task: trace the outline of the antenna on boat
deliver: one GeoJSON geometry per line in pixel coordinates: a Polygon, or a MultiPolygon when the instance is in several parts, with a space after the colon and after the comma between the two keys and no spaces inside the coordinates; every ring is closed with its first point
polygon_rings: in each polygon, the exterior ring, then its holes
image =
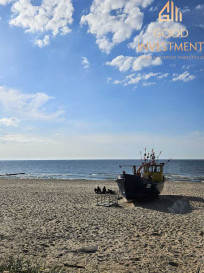
{"type": "Polygon", "coordinates": [[[144,159],[145,162],[146,160],[146,149],[145,147],[144,159]]]}
{"type": "Polygon", "coordinates": [[[154,160],[156,159],[154,149],[152,149],[152,161],[156,161],[154,160]]]}
{"type": "Polygon", "coordinates": [[[150,158],[152,161],[152,153],[151,151],[150,158]]]}
{"type": "Polygon", "coordinates": [[[142,162],[142,152],[140,150],[141,160],[142,162]]]}
{"type": "Polygon", "coordinates": [[[158,160],[162,152],[161,150],[158,156],[157,155],[157,160],[158,160]]]}
{"type": "Polygon", "coordinates": [[[164,165],[168,164],[172,159],[171,157],[170,160],[169,158],[165,164],[164,162],[164,165]]]}

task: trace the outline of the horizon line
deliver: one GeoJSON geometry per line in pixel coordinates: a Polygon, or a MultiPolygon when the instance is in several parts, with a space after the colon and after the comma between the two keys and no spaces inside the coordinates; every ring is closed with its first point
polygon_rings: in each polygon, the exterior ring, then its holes
{"type": "MultiPolygon", "coordinates": [[[[68,159],[0,159],[0,161],[63,161],[86,160],[135,160],[144,161],[143,159],[135,158],[72,158],[68,159]]],[[[176,158],[172,159],[166,158],[160,158],[155,160],[171,160],[169,161],[176,160],[204,160],[204,158],[176,158]]]]}

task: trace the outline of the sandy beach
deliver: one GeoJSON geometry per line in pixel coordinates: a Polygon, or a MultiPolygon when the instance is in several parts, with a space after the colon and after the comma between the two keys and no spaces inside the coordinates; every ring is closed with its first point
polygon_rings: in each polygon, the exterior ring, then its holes
{"type": "Polygon", "coordinates": [[[119,207],[108,207],[96,206],[96,196],[93,189],[97,186],[105,186],[113,190],[117,190],[117,185],[113,182],[83,181],[36,180],[0,179],[0,255],[1,261],[10,255],[22,255],[39,259],[45,262],[48,267],[54,264],[64,265],[68,272],[85,272],[142,273],[181,272],[186,273],[203,272],[202,265],[204,216],[203,212],[204,204],[204,184],[196,183],[166,182],[164,190],[158,200],[141,203],[128,203],[123,199],[119,200],[119,207]]]}

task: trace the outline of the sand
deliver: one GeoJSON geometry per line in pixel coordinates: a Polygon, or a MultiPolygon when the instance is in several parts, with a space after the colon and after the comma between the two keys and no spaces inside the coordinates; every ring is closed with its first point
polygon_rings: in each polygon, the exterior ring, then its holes
{"type": "Polygon", "coordinates": [[[29,257],[34,257],[46,262],[48,267],[54,264],[64,265],[68,272],[80,272],[129,273],[133,272],[146,273],[176,272],[191,273],[202,272],[203,230],[204,184],[196,183],[166,182],[163,193],[158,200],[142,203],[128,203],[123,199],[119,200],[119,207],[108,207],[96,206],[96,196],[92,190],[98,185],[117,190],[116,182],[39,180],[8,180],[0,179],[0,260],[4,259],[10,255],[22,254],[29,257]]]}

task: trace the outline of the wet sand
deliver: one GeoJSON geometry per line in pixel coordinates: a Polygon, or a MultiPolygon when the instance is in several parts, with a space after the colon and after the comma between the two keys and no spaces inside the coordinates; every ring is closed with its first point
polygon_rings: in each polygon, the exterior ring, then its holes
{"type": "Polygon", "coordinates": [[[105,186],[113,190],[117,190],[117,185],[113,182],[84,181],[22,180],[13,179],[9,180],[0,179],[0,255],[1,261],[10,255],[17,255],[22,254],[29,257],[34,257],[46,262],[48,267],[54,264],[64,265],[68,272],[133,273],[137,272],[142,273],[180,272],[184,273],[203,272],[202,266],[204,213],[204,184],[197,183],[166,182],[163,193],[158,200],[141,203],[128,203],[123,199],[119,200],[119,207],[108,207],[96,206],[96,196],[93,190],[97,186],[105,186]]]}

